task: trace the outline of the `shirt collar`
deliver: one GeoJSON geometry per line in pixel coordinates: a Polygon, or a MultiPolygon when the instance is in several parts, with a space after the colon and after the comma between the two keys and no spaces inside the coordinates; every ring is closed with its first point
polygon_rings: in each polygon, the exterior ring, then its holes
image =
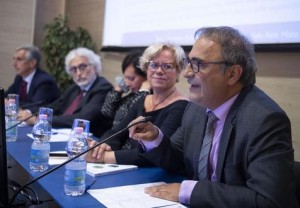
{"type": "MultiPolygon", "coordinates": [[[[232,105],[237,98],[239,94],[238,92],[237,94],[232,97],[220,106],[213,111],[214,114],[218,117],[219,121],[225,122],[225,120],[232,105]]],[[[207,108],[207,112],[212,110],[208,109],[207,108]]]]}
{"type": "Polygon", "coordinates": [[[36,69],[35,69],[26,77],[22,79],[27,82],[27,86],[31,86],[30,85],[34,76],[36,72],[36,69]]]}

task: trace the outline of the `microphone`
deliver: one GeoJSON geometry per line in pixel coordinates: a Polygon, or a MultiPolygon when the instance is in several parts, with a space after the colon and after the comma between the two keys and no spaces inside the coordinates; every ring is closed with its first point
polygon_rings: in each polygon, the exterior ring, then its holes
{"type": "MultiPolygon", "coordinates": [[[[24,119],[20,121],[6,129],[6,131],[10,130],[10,129],[14,128],[23,122],[24,122],[37,115],[39,111],[33,113],[31,113],[33,114],[24,119]]],[[[62,99],[60,98],[50,104],[45,107],[50,108],[56,104],[62,99]]],[[[40,101],[37,102],[44,102],[44,100],[40,101]]]]}
{"type": "Polygon", "coordinates": [[[44,104],[45,102],[45,100],[42,100],[35,102],[22,105],[21,107],[20,105],[20,108],[25,109],[29,107],[40,105],[44,104]]]}
{"type": "MultiPolygon", "coordinates": [[[[120,134],[127,130],[133,126],[141,123],[145,123],[153,120],[151,116],[147,116],[142,119],[141,120],[131,124],[112,135],[99,142],[98,143],[79,154],[73,157],[51,169],[34,179],[30,181],[24,185],[14,193],[14,194],[10,201],[9,206],[10,207],[14,206],[13,205],[13,203],[17,195],[23,191],[26,187],[30,185],[49,174],[61,167],[72,161],[81,156],[92,150],[102,144],[120,134]]],[[[39,205],[39,202],[36,204],[39,205]]]]}

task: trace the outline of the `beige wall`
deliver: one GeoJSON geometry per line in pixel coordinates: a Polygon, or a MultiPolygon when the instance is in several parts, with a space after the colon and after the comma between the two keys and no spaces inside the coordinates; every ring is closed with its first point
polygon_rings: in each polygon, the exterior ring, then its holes
{"type": "Polygon", "coordinates": [[[14,70],[12,66],[12,52],[20,45],[26,43],[32,43],[33,41],[34,16],[35,4],[33,0],[26,0],[22,1],[14,0],[8,1],[4,0],[0,0],[0,49],[0,86],[6,88],[12,81],[14,77],[14,70]]]}
{"type": "MultiPolygon", "coordinates": [[[[12,55],[15,48],[23,43],[33,43],[40,46],[44,34],[43,30],[44,24],[48,23],[56,16],[61,13],[67,14],[71,28],[75,28],[79,26],[83,27],[89,30],[99,49],[101,48],[103,22],[105,1],[103,0],[9,0],[0,0],[0,86],[6,88],[11,83],[14,76],[14,71],[11,65],[12,55]]],[[[286,111],[292,123],[292,133],[296,160],[300,161],[300,113],[299,109],[300,105],[300,53],[280,53],[256,53],[259,69],[257,75],[257,85],[263,89],[268,94],[286,111]]],[[[120,68],[124,53],[107,53],[101,53],[104,68],[103,75],[113,82],[115,75],[121,72],[120,68]]],[[[185,80],[182,77],[178,84],[181,91],[186,94],[188,93],[188,87],[185,80]]]]}

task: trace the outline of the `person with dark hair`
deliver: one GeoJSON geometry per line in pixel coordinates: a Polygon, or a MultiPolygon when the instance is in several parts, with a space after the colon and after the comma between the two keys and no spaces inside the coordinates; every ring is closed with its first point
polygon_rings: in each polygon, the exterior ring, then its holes
{"type": "MultiPolygon", "coordinates": [[[[56,100],[60,95],[60,91],[54,78],[44,71],[39,67],[41,56],[39,49],[35,46],[31,45],[24,45],[16,49],[13,58],[13,65],[16,71],[16,76],[12,84],[5,92],[6,98],[8,94],[19,94],[19,102],[21,109],[24,105],[25,108],[33,113],[37,111],[40,106],[38,105],[44,105],[49,104],[56,100]]],[[[19,118],[20,120],[24,119],[22,111],[19,111],[19,118]]]]}
{"type": "Polygon", "coordinates": [[[144,97],[150,93],[150,87],[147,81],[146,73],[140,69],[139,64],[139,59],[142,55],[142,51],[138,50],[133,50],[125,57],[122,63],[122,71],[124,78],[120,77],[116,77],[116,84],[114,90],[110,91],[107,95],[101,110],[102,114],[109,118],[114,119],[112,129],[119,124],[127,114],[129,109],[140,99],[144,97]]]}
{"type": "MultiPolygon", "coordinates": [[[[285,112],[267,95],[255,85],[255,76],[257,69],[253,44],[236,29],[222,26],[202,28],[196,32],[196,40],[187,58],[183,60],[185,67],[184,76],[190,85],[190,102],[182,118],[181,125],[170,139],[160,129],[150,122],[138,124],[129,129],[129,137],[143,144],[144,148],[140,150],[138,156],[152,162],[156,165],[162,167],[171,172],[183,174],[188,178],[181,183],[165,184],[146,188],[145,192],[152,196],[187,204],[191,207],[241,207],[245,208],[262,207],[284,208],[289,207],[299,207],[296,197],[296,189],[295,176],[293,171],[294,155],[291,133],[291,123],[285,112]]],[[[138,117],[131,122],[139,121],[142,117],[138,117]]]]}

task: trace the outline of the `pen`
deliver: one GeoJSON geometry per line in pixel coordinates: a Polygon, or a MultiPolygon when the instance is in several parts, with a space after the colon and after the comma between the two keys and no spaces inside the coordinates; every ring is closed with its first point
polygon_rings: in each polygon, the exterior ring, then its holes
{"type": "Polygon", "coordinates": [[[86,185],[85,189],[85,193],[86,192],[95,184],[96,180],[95,178],[90,184],[86,185]]]}

